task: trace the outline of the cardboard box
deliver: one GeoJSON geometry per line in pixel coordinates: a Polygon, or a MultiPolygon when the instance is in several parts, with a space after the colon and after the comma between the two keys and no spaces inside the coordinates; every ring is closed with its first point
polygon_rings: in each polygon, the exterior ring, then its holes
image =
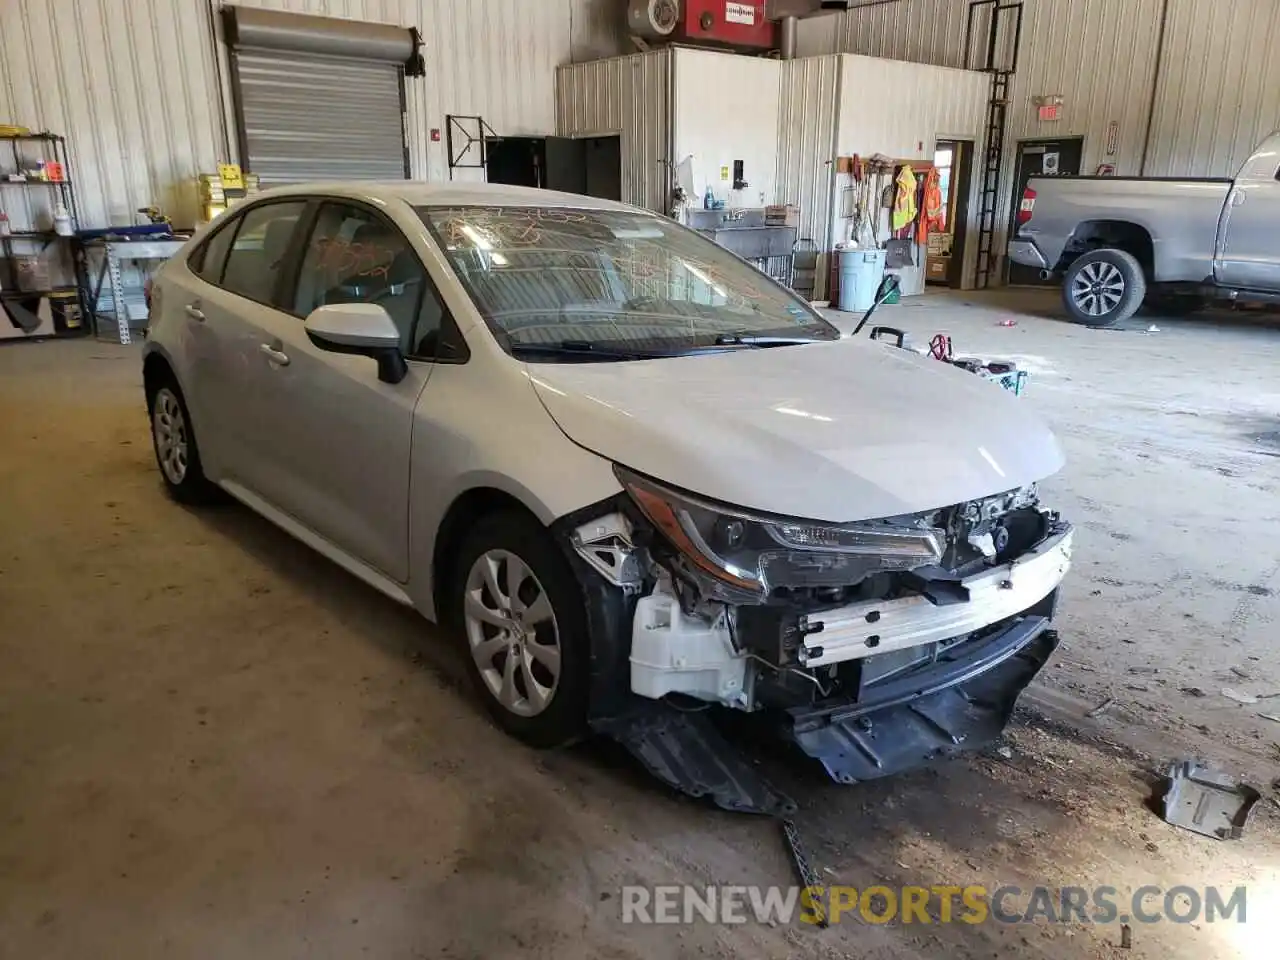
{"type": "Polygon", "coordinates": [[[927,261],[926,274],[928,280],[946,280],[948,275],[950,263],[950,258],[939,258],[931,256],[927,261]]]}
{"type": "Polygon", "coordinates": [[[800,209],[793,205],[770,205],[765,207],[765,221],[767,225],[799,227],[800,209]]]}

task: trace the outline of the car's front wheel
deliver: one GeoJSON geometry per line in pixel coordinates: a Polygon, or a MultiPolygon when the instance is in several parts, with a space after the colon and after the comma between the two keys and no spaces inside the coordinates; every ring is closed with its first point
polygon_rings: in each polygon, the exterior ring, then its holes
{"type": "Polygon", "coordinates": [[[531,518],[512,511],[484,516],[470,532],[460,552],[452,582],[453,621],[463,627],[471,676],[491,715],[504,730],[535,747],[560,746],[580,735],[585,726],[589,650],[583,594],[570,566],[545,529],[531,518]]]}
{"type": "Polygon", "coordinates": [[[1064,278],[1063,293],[1064,305],[1074,320],[1092,326],[1109,326],[1133,316],[1142,304],[1146,291],[1146,279],[1140,262],[1126,251],[1112,248],[1103,248],[1089,251],[1077,258],[1068,269],[1064,278]]]}
{"type": "Polygon", "coordinates": [[[179,387],[170,375],[164,378],[148,397],[148,409],[156,461],[168,492],[177,501],[187,504],[203,504],[219,500],[219,489],[205,477],[188,409],[179,387]]]}

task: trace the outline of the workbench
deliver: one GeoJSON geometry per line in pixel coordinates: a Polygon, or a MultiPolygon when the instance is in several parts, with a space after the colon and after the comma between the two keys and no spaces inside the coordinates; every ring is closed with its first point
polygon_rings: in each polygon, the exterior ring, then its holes
{"type": "Polygon", "coordinates": [[[85,298],[93,336],[98,336],[99,323],[106,305],[116,325],[120,344],[131,343],[130,321],[148,319],[148,309],[143,281],[127,282],[122,269],[123,264],[166,260],[181,249],[189,238],[155,231],[132,237],[127,232],[138,228],[120,228],[120,232],[101,231],[97,236],[81,234],[77,245],[84,281],[88,287],[85,298]]]}

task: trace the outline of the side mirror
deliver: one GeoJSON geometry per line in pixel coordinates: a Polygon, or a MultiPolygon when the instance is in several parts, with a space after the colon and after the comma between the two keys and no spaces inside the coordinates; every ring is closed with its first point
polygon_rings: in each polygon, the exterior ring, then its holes
{"type": "Polygon", "coordinates": [[[379,379],[388,383],[399,383],[407,376],[408,367],[401,350],[399,331],[383,306],[367,303],[324,305],[313,310],[303,323],[310,340],[319,348],[331,352],[369,356],[377,361],[379,379]]]}

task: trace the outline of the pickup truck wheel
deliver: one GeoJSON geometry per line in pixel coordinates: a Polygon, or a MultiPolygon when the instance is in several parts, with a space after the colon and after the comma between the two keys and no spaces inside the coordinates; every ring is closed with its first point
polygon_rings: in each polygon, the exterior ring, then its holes
{"type": "Polygon", "coordinates": [[[464,632],[470,676],[490,714],[505,731],[535,747],[554,747],[575,739],[585,729],[589,652],[583,594],[569,564],[547,532],[534,520],[513,511],[486,515],[470,531],[459,553],[452,582],[451,613],[464,632]]]}
{"type": "Polygon", "coordinates": [[[1092,326],[1108,326],[1133,316],[1142,304],[1146,291],[1145,277],[1141,264],[1130,254],[1120,249],[1104,248],[1087,252],[1075,260],[1068,269],[1064,278],[1063,299],[1068,312],[1075,321],[1092,326]]]}

